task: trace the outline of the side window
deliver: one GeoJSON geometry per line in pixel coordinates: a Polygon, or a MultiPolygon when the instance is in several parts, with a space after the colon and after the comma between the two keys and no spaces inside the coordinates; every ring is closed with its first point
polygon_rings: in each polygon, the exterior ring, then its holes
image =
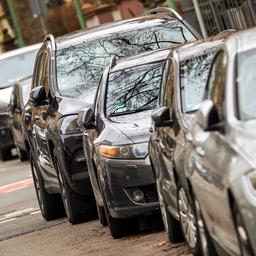
{"type": "Polygon", "coordinates": [[[217,56],[214,62],[209,80],[209,85],[208,83],[209,89],[209,93],[208,97],[212,100],[216,108],[220,122],[224,119],[224,110],[223,105],[225,98],[225,85],[226,81],[227,63],[227,58],[224,52],[225,51],[221,51],[217,56]]]}

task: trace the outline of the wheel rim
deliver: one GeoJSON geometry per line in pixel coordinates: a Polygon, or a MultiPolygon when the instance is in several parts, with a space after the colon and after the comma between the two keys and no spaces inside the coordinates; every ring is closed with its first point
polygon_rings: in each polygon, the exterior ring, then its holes
{"type": "Polygon", "coordinates": [[[164,226],[165,229],[167,233],[169,232],[169,228],[167,218],[166,208],[164,202],[163,195],[162,197],[159,181],[159,179],[157,179],[156,182],[157,187],[157,191],[159,199],[160,209],[161,213],[164,226]]]}
{"type": "Polygon", "coordinates": [[[33,160],[32,159],[31,164],[34,179],[34,183],[35,187],[38,200],[40,207],[42,212],[44,212],[44,206],[42,198],[42,192],[40,187],[38,175],[36,170],[35,169],[35,165],[33,160]]]}
{"type": "Polygon", "coordinates": [[[183,230],[184,235],[188,244],[189,244],[190,248],[194,248],[196,247],[197,239],[197,231],[195,217],[194,212],[189,202],[185,191],[184,188],[180,188],[178,192],[178,206],[180,218],[181,226],[183,230]]]}
{"type": "Polygon", "coordinates": [[[202,252],[204,256],[208,256],[209,255],[209,251],[207,239],[205,229],[204,222],[202,218],[201,212],[199,204],[197,200],[195,200],[196,216],[197,221],[197,225],[199,233],[201,245],[202,252]]]}
{"type": "Polygon", "coordinates": [[[243,226],[242,220],[240,215],[236,210],[235,217],[236,215],[236,220],[237,232],[240,245],[241,254],[244,255],[251,255],[252,253],[250,248],[249,241],[246,231],[243,226]]]}
{"type": "Polygon", "coordinates": [[[58,162],[57,163],[58,173],[60,184],[61,193],[64,205],[65,210],[68,218],[70,218],[70,213],[68,205],[67,193],[64,182],[63,183],[62,173],[61,175],[60,170],[58,162]]]}

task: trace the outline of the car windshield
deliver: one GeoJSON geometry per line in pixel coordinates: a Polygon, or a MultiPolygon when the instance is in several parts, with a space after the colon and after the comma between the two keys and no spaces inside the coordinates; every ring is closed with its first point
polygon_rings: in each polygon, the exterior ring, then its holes
{"type": "Polygon", "coordinates": [[[244,120],[256,119],[256,103],[255,99],[256,91],[256,74],[255,70],[256,62],[256,53],[255,48],[254,50],[243,53],[239,55],[238,60],[239,65],[238,66],[238,75],[237,79],[238,93],[238,104],[239,114],[241,119],[244,120]]]}
{"type": "Polygon", "coordinates": [[[0,89],[0,112],[6,111],[6,109],[8,106],[10,102],[11,96],[13,89],[13,87],[8,87],[10,88],[0,89]]]}
{"type": "Polygon", "coordinates": [[[105,105],[106,111],[106,115],[110,117],[140,112],[141,111],[151,110],[155,108],[157,101],[158,94],[162,79],[162,75],[164,70],[164,62],[157,62],[159,63],[147,64],[114,72],[109,74],[108,83],[107,81],[106,101],[105,105]]]}
{"type": "Polygon", "coordinates": [[[86,42],[80,45],[60,50],[56,52],[57,70],[57,78],[59,93],[63,96],[82,99],[89,102],[93,102],[95,92],[99,82],[102,73],[105,66],[109,63],[111,56],[121,57],[125,57],[138,54],[147,51],[165,47],[171,45],[194,41],[196,39],[192,33],[178,20],[173,19],[165,23],[157,26],[149,27],[137,30],[120,33],[113,33],[104,38],[92,41],[86,42]]]}
{"type": "Polygon", "coordinates": [[[181,80],[181,88],[182,108],[184,113],[192,112],[197,110],[201,102],[202,102],[205,89],[211,68],[214,57],[217,53],[215,52],[192,58],[181,63],[181,76],[180,74],[181,80]]]}
{"type": "Polygon", "coordinates": [[[38,49],[36,49],[10,57],[2,59],[0,61],[1,70],[0,75],[0,87],[3,86],[7,86],[19,79],[30,75],[33,73],[33,69],[36,56],[38,49]]]}

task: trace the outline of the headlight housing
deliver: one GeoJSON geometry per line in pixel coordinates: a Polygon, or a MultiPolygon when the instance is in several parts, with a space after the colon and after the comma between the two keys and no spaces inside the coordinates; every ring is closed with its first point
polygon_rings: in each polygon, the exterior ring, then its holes
{"type": "Polygon", "coordinates": [[[103,157],[107,158],[116,159],[141,159],[145,158],[148,154],[148,141],[144,143],[133,144],[116,146],[106,145],[100,145],[98,149],[98,154],[103,157]]]}
{"type": "Polygon", "coordinates": [[[70,134],[80,133],[82,132],[82,128],[79,124],[78,122],[77,115],[70,115],[72,116],[67,116],[62,119],[61,120],[59,125],[59,129],[61,133],[61,134],[65,135],[70,134]]]}

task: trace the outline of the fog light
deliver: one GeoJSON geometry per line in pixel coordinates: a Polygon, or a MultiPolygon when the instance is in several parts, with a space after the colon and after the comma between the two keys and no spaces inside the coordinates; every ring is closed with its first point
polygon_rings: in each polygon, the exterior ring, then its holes
{"type": "Polygon", "coordinates": [[[144,195],[143,191],[139,190],[135,190],[135,192],[134,190],[132,194],[132,198],[135,202],[139,202],[143,200],[144,199],[144,195]]]}

